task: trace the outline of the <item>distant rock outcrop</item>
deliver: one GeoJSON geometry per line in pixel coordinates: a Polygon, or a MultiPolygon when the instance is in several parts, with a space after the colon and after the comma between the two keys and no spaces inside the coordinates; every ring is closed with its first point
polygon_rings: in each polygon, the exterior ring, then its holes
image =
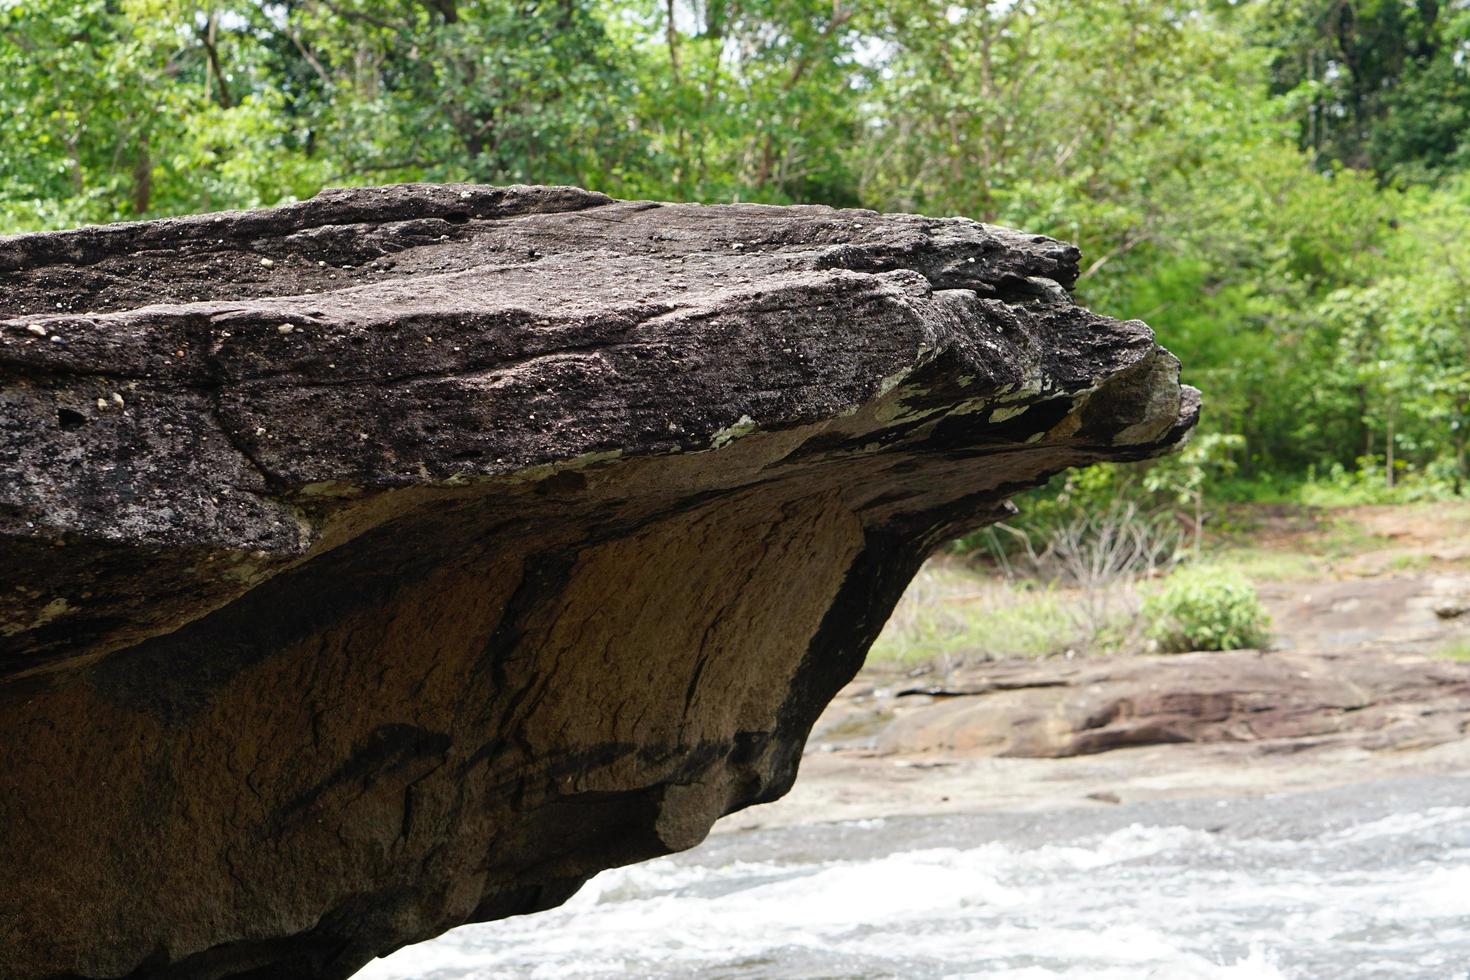
{"type": "Polygon", "coordinates": [[[1063,243],[971,222],[803,207],[661,205],[548,187],[403,186],[331,192],[288,207],[0,239],[0,862],[0,973],[7,977],[344,978],[373,957],[461,924],[554,906],[597,871],[696,844],[720,815],[785,792],[816,714],[851,675],[920,561],[941,541],[1006,513],[1008,496],[1067,466],[1154,456],[1178,442],[1196,418],[1197,398],[1143,323],[1109,321],[1070,302],[1079,252],[1063,243]]]}
{"type": "Polygon", "coordinates": [[[899,693],[917,695],[915,707],[881,728],[871,741],[882,754],[942,753],[954,757],[1063,758],[1137,746],[1177,743],[1256,743],[1262,754],[1298,752],[1321,746],[1377,751],[1404,751],[1463,739],[1470,728],[1470,665],[1416,653],[1385,654],[1382,649],[1263,653],[1252,650],[1160,656],[1120,656],[1073,662],[997,663],[966,669],[941,688],[913,688],[899,693]]]}

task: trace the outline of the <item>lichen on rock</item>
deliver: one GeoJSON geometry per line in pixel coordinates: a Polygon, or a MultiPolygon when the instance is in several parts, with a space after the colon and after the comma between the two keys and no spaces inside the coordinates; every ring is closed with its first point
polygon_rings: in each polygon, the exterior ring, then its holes
{"type": "Polygon", "coordinates": [[[18,977],[345,977],[373,957],[462,924],[550,907],[599,870],[697,844],[718,816],[785,792],[816,714],[852,675],[916,567],[939,543],[1006,513],[1009,496],[1068,466],[1155,456],[1181,441],[1197,417],[1198,398],[1143,323],[1110,321],[1070,302],[1079,253],[1061,242],[967,221],[805,207],[671,205],[618,201],[574,188],[407,185],[335,191],[289,207],[0,238],[0,737],[9,748],[0,790],[0,960],[18,977]]]}

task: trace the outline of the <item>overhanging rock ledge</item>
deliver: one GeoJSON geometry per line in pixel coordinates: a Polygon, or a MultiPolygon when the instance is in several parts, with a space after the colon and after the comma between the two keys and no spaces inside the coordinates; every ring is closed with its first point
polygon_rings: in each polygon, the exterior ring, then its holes
{"type": "Polygon", "coordinates": [[[1111,321],[1072,304],[1076,248],[971,221],[820,208],[627,203],[569,187],[404,186],[331,191],[290,207],[0,238],[0,869],[0,977],[344,978],[373,957],[461,924],[554,906],[597,871],[696,844],[720,815],[785,792],[816,714],[853,672],[918,564],[941,541],[1004,514],[1008,496],[1067,466],[1156,456],[1184,438],[1199,404],[1144,323],[1111,321]]]}

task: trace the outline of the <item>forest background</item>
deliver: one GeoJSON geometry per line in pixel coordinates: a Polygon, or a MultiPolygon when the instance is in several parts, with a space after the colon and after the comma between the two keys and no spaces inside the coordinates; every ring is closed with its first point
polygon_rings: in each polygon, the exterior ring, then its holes
{"type": "Polygon", "coordinates": [[[1193,457],[1167,481],[1086,473],[1050,493],[1116,493],[1120,480],[1179,495],[1296,502],[1393,501],[1465,494],[1470,388],[1470,3],[1433,0],[1017,0],[965,5],[933,0],[676,0],[633,2],[606,0],[219,0],[0,0],[0,233],[289,202],[331,185],[429,181],[572,183],[620,196],[674,200],[815,203],[973,217],[1077,242],[1085,252],[1078,298],[1105,314],[1148,321],[1206,395],[1206,414],[1193,457]]]}

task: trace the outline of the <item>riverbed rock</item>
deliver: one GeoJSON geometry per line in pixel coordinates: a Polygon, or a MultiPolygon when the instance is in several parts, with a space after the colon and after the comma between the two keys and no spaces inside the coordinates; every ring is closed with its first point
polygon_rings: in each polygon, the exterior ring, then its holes
{"type": "Polygon", "coordinates": [[[874,748],[882,754],[959,757],[1064,758],[1139,746],[1173,744],[1250,743],[1261,753],[1296,753],[1323,747],[1378,752],[1420,749],[1464,739],[1470,731],[1470,664],[1416,651],[1393,651],[1371,647],[1261,652],[1254,649],[1164,656],[1121,656],[1073,661],[1003,662],[966,668],[939,686],[919,685],[896,691],[886,713],[872,722],[874,748]]]}
{"type": "Polygon", "coordinates": [[[0,238],[0,737],[7,751],[0,783],[0,973],[7,977],[330,978],[456,925],[550,907],[599,870],[695,845],[718,816],[785,792],[816,714],[851,676],[920,561],[946,539],[1007,513],[1009,496],[1068,466],[1155,456],[1182,440],[1199,405],[1145,325],[1098,317],[1069,300],[1080,253],[1062,242],[970,222],[817,207],[701,206],[618,201],[574,188],[408,185],[335,191],[289,207],[0,238]]]}

